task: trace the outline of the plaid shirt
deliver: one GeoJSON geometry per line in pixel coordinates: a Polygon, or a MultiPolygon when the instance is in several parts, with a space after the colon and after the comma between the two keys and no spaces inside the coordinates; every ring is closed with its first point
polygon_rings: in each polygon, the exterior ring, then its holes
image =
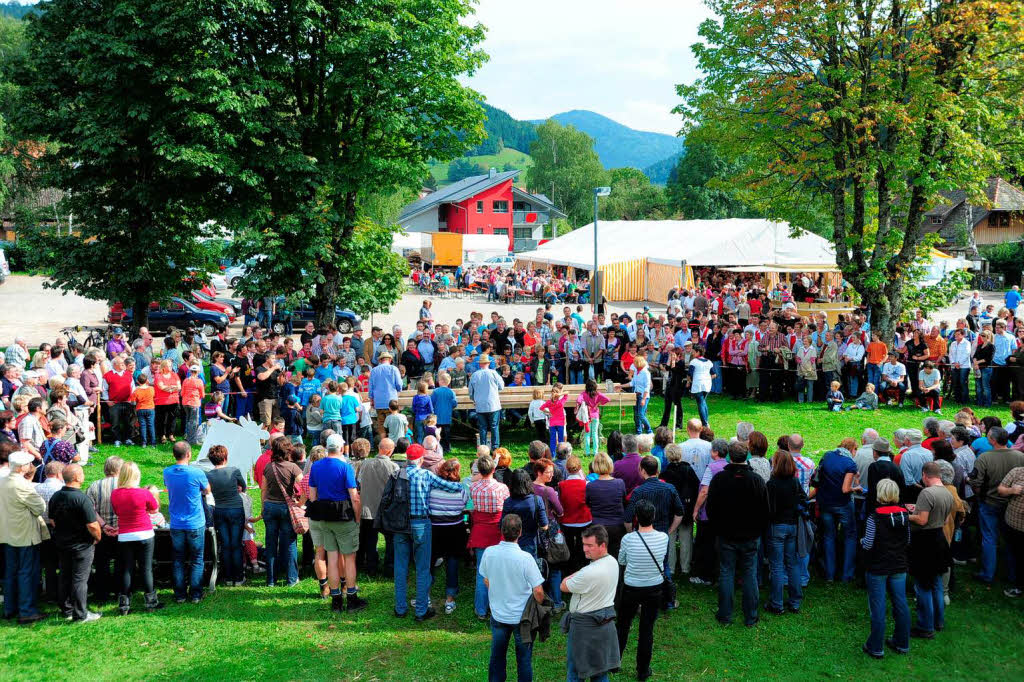
{"type": "Polygon", "coordinates": [[[101,520],[101,525],[107,525],[116,528],[118,525],[118,520],[111,504],[111,495],[116,486],[116,477],[107,477],[95,482],[91,484],[87,491],[87,495],[94,505],[97,513],[101,520]]]}
{"type": "Polygon", "coordinates": [[[782,334],[778,332],[767,334],[762,338],[760,344],[760,353],[763,355],[773,354],[777,350],[787,346],[786,337],[782,334]]]}
{"type": "Polygon", "coordinates": [[[5,364],[16,365],[22,369],[24,369],[30,356],[28,352],[18,344],[12,344],[6,349],[5,356],[5,364]]]}
{"type": "Polygon", "coordinates": [[[432,472],[410,463],[407,467],[410,487],[410,516],[415,519],[428,517],[430,509],[429,502],[431,489],[438,489],[456,493],[463,488],[461,482],[444,480],[432,472]]]}
{"type": "Polygon", "coordinates": [[[471,483],[469,489],[474,511],[485,513],[498,513],[502,511],[504,502],[510,495],[507,485],[488,477],[471,483]]]}
{"type": "Polygon", "coordinates": [[[793,457],[797,470],[797,474],[805,493],[809,491],[809,484],[814,471],[816,467],[813,461],[802,455],[794,453],[793,457]]]}
{"type": "Polygon", "coordinates": [[[636,505],[642,500],[647,500],[653,505],[656,511],[654,526],[656,530],[667,533],[674,517],[683,515],[683,506],[676,487],[655,478],[648,478],[632,491],[625,512],[624,517],[628,523],[633,523],[636,505]]]}

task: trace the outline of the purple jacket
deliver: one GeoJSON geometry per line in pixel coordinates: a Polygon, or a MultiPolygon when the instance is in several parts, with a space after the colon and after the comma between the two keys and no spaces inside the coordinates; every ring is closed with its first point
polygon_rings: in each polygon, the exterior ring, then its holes
{"type": "Polygon", "coordinates": [[[621,459],[614,463],[613,477],[624,481],[627,495],[643,481],[639,469],[641,458],[639,454],[634,453],[626,455],[621,459]]]}

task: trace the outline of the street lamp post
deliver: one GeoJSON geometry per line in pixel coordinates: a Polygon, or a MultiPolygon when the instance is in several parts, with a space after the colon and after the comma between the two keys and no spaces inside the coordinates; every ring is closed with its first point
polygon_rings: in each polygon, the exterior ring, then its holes
{"type": "Polygon", "coordinates": [[[611,195],[611,187],[605,186],[593,188],[594,205],[593,240],[594,251],[593,268],[590,280],[590,293],[593,311],[596,315],[598,309],[600,294],[597,284],[598,274],[598,197],[611,195]]]}

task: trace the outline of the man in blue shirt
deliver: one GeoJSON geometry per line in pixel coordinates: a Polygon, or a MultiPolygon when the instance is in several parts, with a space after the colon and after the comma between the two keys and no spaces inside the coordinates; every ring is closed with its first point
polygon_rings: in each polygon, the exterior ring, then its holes
{"type": "Polygon", "coordinates": [[[843,448],[839,448],[826,453],[819,463],[816,475],[815,495],[821,509],[824,532],[825,566],[826,580],[831,583],[836,577],[836,542],[839,524],[843,529],[844,541],[842,582],[851,582],[854,577],[857,535],[853,500],[851,495],[858,470],[851,453],[843,448]]]}
{"type": "Polygon", "coordinates": [[[389,412],[388,408],[391,400],[395,400],[402,389],[402,382],[399,370],[392,363],[393,357],[391,353],[385,351],[379,354],[379,364],[371,370],[368,385],[369,399],[377,413],[375,427],[378,441],[388,435],[384,427],[384,422],[389,412]]]}
{"type": "Polygon", "coordinates": [[[1017,345],[1015,337],[1007,331],[1007,324],[1005,320],[999,319],[994,322],[993,347],[993,356],[992,360],[993,370],[991,382],[991,396],[994,401],[1008,400],[1012,399],[1010,387],[1010,373],[1006,367],[1008,358],[1016,349],[1017,345]]]}
{"type": "Polygon", "coordinates": [[[441,372],[438,376],[439,386],[433,390],[430,397],[437,420],[437,427],[441,429],[441,442],[442,450],[447,454],[450,450],[450,434],[454,410],[457,406],[457,398],[454,392],[450,387],[451,377],[445,372],[441,372]]]}
{"type": "Polygon", "coordinates": [[[359,543],[359,522],[362,512],[355,472],[352,466],[342,459],[342,445],[332,437],[328,439],[327,457],[315,462],[310,469],[309,486],[309,498],[314,516],[319,518],[310,521],[311,531],[319,534],[321,542],[327,553],[327,579],[332,599],[331,611],[358,611],[367,607],[367,601],[358,597],[356,555],[359,543]],[[342,595],[340,586],[341,576],[339,557],[344,564],[346,595],[342,595]],[[347,607],[344,601],[347,596],[347,607]]]}
{"type": "Polygon", "coordinates": [[[1011,289],[1007,291],[1004,298],[1006,307],[1013,313],[1020,304],[1021,298],[1020,289],[1018,285],[1014,285],[1011,289]]]}
{"type": "Polygon", "coordinates": [[[486,354],[479,357],[480,369],[471,375],[468,387],[470,398],[474,400],[478,423],[480,444],[488,444],[487,439],[488,431],[491,436],[490,445],[492,452],[500,446],[500,438],[499,423],[501,412],[500,392],[505,388],[504,382],[499,374],[490,367],[490,358],[486,354]]]}
{"type": "Polygon", "coordinates": [[[203,595],[202,585],[206,519],[203,498],[211,490],[205,473],[200,468],[188,466],[192,456],[190,444],[185,441],[177,441],[172,448],[176,463],[164,469],[163,474],[164,485],[168,492],[171,536],[173,549],[173,565],[172,578],[175,602],[181,604],[190,596],[192,603],[199,603],[203,595]],[[185,577],[186,561],[189,568],[189,583],[186,590],[185,577]]]}

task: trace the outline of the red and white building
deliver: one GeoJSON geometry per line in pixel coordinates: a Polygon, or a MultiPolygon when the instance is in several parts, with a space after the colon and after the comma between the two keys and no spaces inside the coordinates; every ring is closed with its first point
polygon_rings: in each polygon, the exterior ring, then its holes
{"type": "Polygon", "coordinates": [[[501,172],[491,169],[487,175],[472,176],[433,192],[406,206],[399,217],[398,222],[406,232],[449,232],[467,234],[508,235],[510,251],[534,250],[540,241],[550,237],[552,219],[567,217],[543,194],[532,194],[513,185],[519,170],[501,172]]]}

